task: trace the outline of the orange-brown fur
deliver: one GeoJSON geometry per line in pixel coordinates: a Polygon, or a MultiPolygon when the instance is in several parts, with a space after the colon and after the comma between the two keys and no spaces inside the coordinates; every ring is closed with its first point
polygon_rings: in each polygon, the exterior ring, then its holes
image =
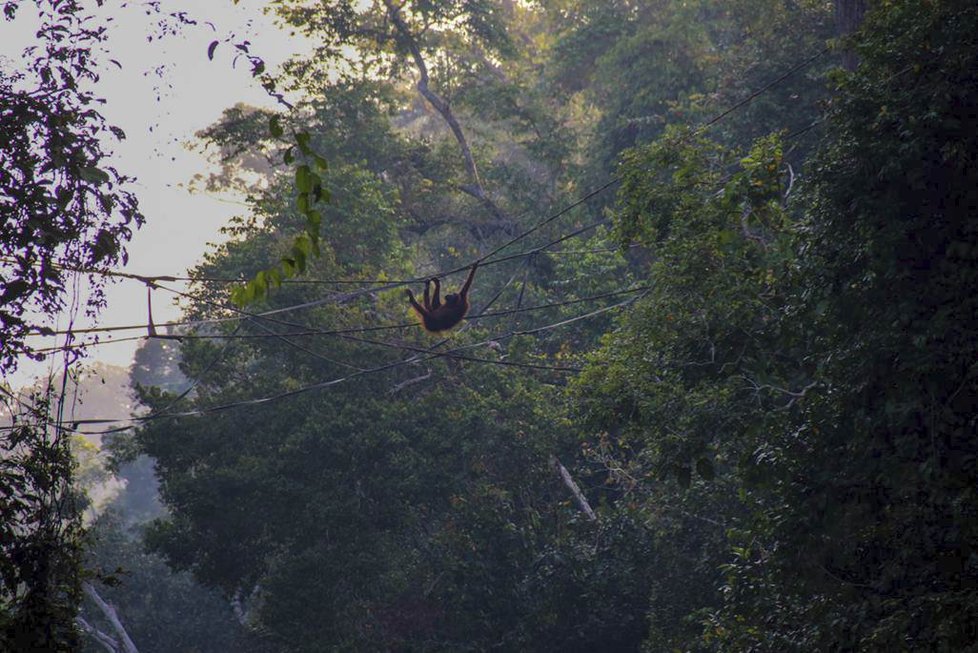
{"type": "Polygon", "coordinates": [[[436,277],[426,281],[423,299],[423,305],[418,303],[410,288],[406,291],[411,305],[418,314],[425,329],[430,332],[444,331],[453,328],[463,319],[469,309],[468,294],[478,263],[473,266],[458,294],[449,294],[444,297],[444,304],[440,298],[440,281],[436,277]],[[430,285],[434,285],[434,294],[430,295],[430,285]]]}

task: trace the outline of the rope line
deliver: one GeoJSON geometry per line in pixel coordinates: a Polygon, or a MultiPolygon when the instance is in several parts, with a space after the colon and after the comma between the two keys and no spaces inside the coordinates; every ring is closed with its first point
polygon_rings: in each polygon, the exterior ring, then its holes
{"type": "MultiPolygon", "coordinates": [[[[446,339],[428,349],[370,340],[347,335],[342,337],[416,352],[412,357],[371,368],[357,370],[345,376],[264,397],[175,413],[149,415],[121,420],[95,419],[72,421],[74,425],[128,422],[132,425],[102,432],[80,432],[88,434],[102,434],[131,429],[133,425],[159,419],[209,415],[239,407],[261,405],[311,391],[330,387],[358,377],[440,357],[460,357],[459,352],[522,335],[534,335],[630,305],[649,293],[648,288],[642,294],[619,303],[554,323],[530,329],[515,330],[492,339],[439,352],[431,351],[448,340],[446,339]]],[[[551,245],[577,234],[570,234],[541,247],[490,261],[493,256],[536,232],[620,182],[621,176],[615,177],[488,252],[470,264],[445,272],[437,276],[446,276],[468,269],[476,262],[485,265],[496,264],[515,258],[531,256],[551,245]]],[[[170,288],[166,290],[257,320],[296,325],[270,316],[334,302],[345,302],[360,296],[424,281],[424,277],[410,280],[386,281],[378,287],[365,289],[256,314],[193,297],[170,288]]],[[[822,57],[830,48],[826,48],[792,68],[694,130],[691,135],[700,134],[729,115],[822,57]]],[[[164,288],[157,283],[163,280],[171,281],[186,280],[175,277],[147,277],[129,273],[109,271],[94,271],[88,273],[136,279],[150,286],[164,288]]],[[[465,357],[469,360],[497,364],[514,364],[515,362],[465,357]]],[[[294,334],[279,334],[272,332],[269,337],[276,337],[294,346],[287,338],[294,334]]],[[[491,306],[508,286],[509,281],[485,307],[491,306]]],[[[194,386],[190,387],[169,405],[186,396],[194,386]]],[[[219,357],[212,360],[212,366],[227,350],[227,342],[219,357]]],[[[222,320],[194,321],[198,324],[226,321],[222,320]]],[[[370,283],[369,281],[347,280],[346,283],[370,283]]],[[[41,334],[54,335],[54,331],[46,330],[41,334]]],[[[517,363],[524,368],[533,364],[517,363]]],[[[60,419],[56,427],[64,428],[60,419]]],[[[69,337],[76,334],[69,328],[69,337]]],[[[595,224],[576,232],[581,233],[595,224]]],[[[527,309],[518,308],[516,313],[527,309]]]]}
{"type": "MultiPolygon", "coordinates": [[[[275,323],[294,327],[302,327],[303,330],[283,333],[247,334],[218,334],[194,333],[150,336],[144,335],[74,344],[69,346],[73,350],[121,342],[156,339],[171,340],[260,340],[287,337],[329,336],[415,328],[421,325],[416,321],[394,324],[326,330],[309,328],[305,325],[288,321],[275,321],[275,323]]],[[[480,313],[466,316],[466,321],[496,318],[522,313],[558,308],[647,290],[647,285],[623,290],[614,291],[575,299],[497,311],[480,313]]],[[[64,346],[36,349],[35,353],[45,354],[65,350],[64,346]]],[[[147,325],[114,326],[115,330],[147,329],[147,325]]],[[[180,323],[157,324],[157,328],[180,323]]],[[[251,319],[252,316],[243,316],[235,319],[242,320],[251,319]]],[[[160,287],[165,290],[171,289],[160,287]]]]}
{"type": "MultiPolygon", "coordinates": [[[[263,314],[268,315],[313,307],[332,302],[343,303],[365,294],[383,291],[415,283],[420,283],[433,276],[443,277],[469,269],[476,262],[486,266],[526,256],[530,256],[568,238],[608,222],[607,220],[583,228],[540,247],[489,261],[492,256],[527,237],[620,182],[621,176],[615,176],[599,187],[591,191],[480,257],[471,263],[432,275],[401,280],[297,280],[309,283],[362,284],[380,283],[378,287],[365,289],[268,311],[263,314]]],[[[782,74],[701,125],[692,132],[690,136],[702,133],[734,112],[810,65],[829,52],[830,48],[826,47],[810,57],[795,65],[782,74]]],[[[241,281],[217,277],[182,277],[170,275],[148,276],[110,270],[75,270],[83,273],[132,279],[154,285],[161,281],[241,281]]],[[[799,135],[819,123],[817,122],[790,136],[799,135]]],[[[55,335],[46,331],[37,335],[55,335]]]]}
{"type": "MultiPolygon", "coordinates": [[[[204,416],[242,407],[259,406],[308,392],[328,388],[356,378],[419,362],[423,362],[437,358],[465,356],[464,360],[477,362],[552,370],[551,366],[538,366],[534,364],[476,358],[459,353],[523,335],[533,335],[558,328],[614,310],[628,306],[645,296],[647,289],[643,294],[609,306],[567,319],[543,326],[509,332],[496,337],[439,352],[409,346],[396,346],[411,351],[419,349],[424,356],[400,360],[374,367],[356,371],[341,377],[257,398],[226,403],[194,410],[163,414],[159,413],[118,419],[98,418],[73,420],[74,432],[85,435],[104,435],[128,430],[139,424],[162,419],[204,416]],[[85,431],[76,428],[83,425],[114,424],[128,423],[129,425],[101,431],[85,431]]],[[[580,371],[574,368],[558,368],[559,371],[580,371]]],[[[0,427],[3,431],[10,427],[0,427]]]]}

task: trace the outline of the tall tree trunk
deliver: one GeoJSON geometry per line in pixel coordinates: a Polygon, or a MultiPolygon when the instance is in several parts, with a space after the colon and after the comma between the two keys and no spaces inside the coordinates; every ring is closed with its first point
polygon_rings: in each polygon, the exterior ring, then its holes
{"type": "Polygon", "coordinates": [[[474,157],[466,137],[448,102],[430,88],[430,79],[427,66],[418,42],[400,13],[400,6],[396,5],[390,0],[383,0],[388,14],[402,42],[408,48],[418,70],[419,77],[416,88],[426,100],[442,117],[452,132],[460,148],[469,183],[460,185],[459,190],[475,198],[492,213],[495,218],[503,223],[509,222],[509,217],[488,194],[482,184],[474,157]]]}

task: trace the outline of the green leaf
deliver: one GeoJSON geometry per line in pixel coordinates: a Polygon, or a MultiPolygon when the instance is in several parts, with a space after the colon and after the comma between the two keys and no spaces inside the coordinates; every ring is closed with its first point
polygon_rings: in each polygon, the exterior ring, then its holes
{"type": "Polygon", "coordinates": [[[276,138],[280,138],[284,133],[284,131],[281,125],[280,117],[276,115],[277,116],[271,116],[269,120],[269,131],[272,136],[276,138]]]}
{"type": "Polygon", "coordinates": [[[295,140],[301,152],[308,156],[314,155],[309,145],[311,138],[307,132],[300,132],[295,134],[295,140]]]}
{"type": "Polygon", "coordinates": [[[10,302],[26,294],[30,289],[30,284],[21,279],[16,279],[7,284],[2,294],[0,294],[0,299],[4,302],[10,302]]]}
{"type": "Polygon", "coordinates": [[[251,300],[249,296],[249,288],[247,284],[246,285],[233,287],[230,293],[230,299],[233,304],[240,307],[249,304],[251,300]]]}
{"type": "Polygon", "coordinates": [[[277,288],[281,286],[283,281],[283,275],[282,271],[276,268],[271,268],[266,271],[266,277],[269,285],[277,288]]]}
{"type": "Polygon", "coordinates": [[[96,236],[94,244],[91,251],[93,261],[97,263],[107,258],[115,256],[119,249],[119,243],[116,238],[111,232],[103,229],[99,231],[96,236]]]}
{"type": "Polygon", "coordinates": [[[303,239],[304,234],[295,240],[291,252],[293,261],[298,273],[303,273],[306,269],[307,254],[311,252],[312,248],[307,238],[303,239]]]}
{"type": "Polygon", "coordinates": [[[101,207],[105,214],[110,214],[114,205],[114,200],[112,196],[107,194],[99,194],[99,202],[101,207]]]}
{"type": "Polygon", "coordinates": [[[84,180],[89,182],[101,184],[108,183],[110,180],[110,176],[104,171],[96,167],[86,166],[81,166],[78,171],[79,176],[84,180]]]}
{"type": "Polygon", "coordinates": [[[321,228],[322,216],[318,211],[311,210],[306,213],[307,221],[307,232],[311,235],[318,236],[321,228]]]}
{"type": "Polygon", "coordinates": [[[313,245],[311,239],[307,233],[301,233],[295,240],[293,247],[293,251],[298,251],[304,256],[312,253],[313,245]]]}
{"type": "Polygon", "coordinates": [[[299,192],[304,194],[310,192],[313,184],[312,173],[308,165],[301,165],[296,169],[295,176],[295,180],[296,186],[299,192]]]}
{"type": "Polygon", "coordinates": [[[62,210],[66,208],[73,198],[73,193],[71,189],[67,187],[63,187],[58,189],[56,194],[58,207],[62,210]]]}

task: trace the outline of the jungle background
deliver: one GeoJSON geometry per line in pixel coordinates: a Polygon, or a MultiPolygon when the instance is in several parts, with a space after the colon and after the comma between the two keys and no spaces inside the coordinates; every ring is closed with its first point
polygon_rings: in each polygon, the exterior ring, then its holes
{"type": "MultiPolygon", "coordinates": [[[[63,356],[62,372],[30,390],[6,389],[0,473],[0,648],[7,650],[170,651],[661,651],[972,650],[978,640],[978,333],[978,7],[965,1],[665,0],[270,1],[278,21],[315,44],[314,52],[269,71],[260,58],[261,44],[215,40],[202,59],[235,47],[281,110],[232,106],[195,143],[214,159],[213,174],[193,180],[201,191],[237,189],[248,204],[195,269],[179,323],[152,325],[129,370],[83,363],[97,336],[68,330],[56,352],[31,348],[32,311],[99,310],[99,286],[124,273],[125,242],[142,220],[131,179],[105,162],[99,138],[111,133],[84,78],[100,35],[81,1],[43,0],[51,25],[25,71],[0,68],[0,208],[3,212],[0,358],[7,371],[25,357],[63,356]],[[419,328],[403,293],[436,275],[454,289],[478,260],[470,316],[451,333],[428,334],[419,328]],[[71,274],[87,276],[96,293],[80,302],[71,274]]],[[[167,278],[139,278],[153,296],[167,293],[167,278]]],[[[149,2],[180,30],[200,27],[149,2]]],[[[25,6],[0,2],[9,21],[25,6]]]]}

